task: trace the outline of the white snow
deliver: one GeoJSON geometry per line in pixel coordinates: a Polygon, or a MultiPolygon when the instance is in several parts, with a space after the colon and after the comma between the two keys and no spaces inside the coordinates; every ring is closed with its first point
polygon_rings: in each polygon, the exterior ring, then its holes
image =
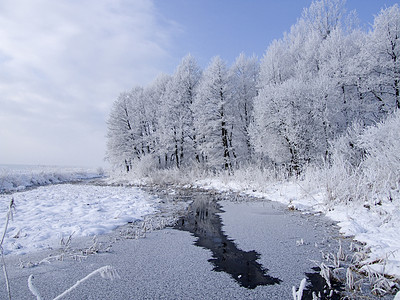
{"type": "Polygon", "coordinates": [[[366,244],[371,252],[365,263],[364,269],[371,269],[381,274],[383,273],[400,278],[400,207],[393,204],[385,203],[380,206],[373,206],[369,208],[358,205],[352,204],[336,206],[333,210],[327,212],[327,216],[340,223],[337,224],[341,227],[341,233],[347,236],[354,236],[355,239],[366,244]]]}
{"type": "Polygon", "coordinates": [[[19,191],[26,189],[28,187],[45,185],[66,182],[77,181],[94,178],[101,176],[101,170],[97,170],[74,167],[65,167],[61,168],[56,166],[34,166],[0,165],[0,193],[19,191]]]}
{"type": "Polygon", "coordinates": [[[10,223],[3,246],[5,254],[21,254],[45,248],[58,246],[62,237],[67,238],[71,233],[75,237],[104,234],[111,231],[117,227],[141,218],[145,215],[155,212],[158,199],[136,188],[130,187],[122,187],[100,186],[77,184],[60,184],[40,187],[29,191],[19,192],[9,195],[0,195],[0,228],[4,228],[4,224],[9,202],[13,197],[16,207],[13,219],[10,223]]]}
{"type": "Polygon", "coordinates": [[[393,300],[400,300],[400,291],[398,292],[397,293],[394,298],[393,300]]]}
{"type": "Polygon", "coordinates": [[[363,263],[365,264],[364,268],[396,277],[400,279],[400,212],[399,201],[385,202],[380,205],[364,207],[362,203],[338,203],[334,205],[330,203],[325,202],[326,197],[322,191],[307,192],[306,188],[303,187],[301,182],[288,182],[274,183],[266,182],[262,189],[258,187],[252,188],[249,184],[250,179],[244,182],[214,178],[208,178],[195,182],[200,187],[225,191],[230,190],[236,192],[240,192],[257,197],[261,197],[280,202],[285,204],[292,209],[316,213],[324,213],[333,220],[338,222],[341,233],[346,236],[353,236],[355,240],[365,243],[370,252],[368,257],[363,263]]]}

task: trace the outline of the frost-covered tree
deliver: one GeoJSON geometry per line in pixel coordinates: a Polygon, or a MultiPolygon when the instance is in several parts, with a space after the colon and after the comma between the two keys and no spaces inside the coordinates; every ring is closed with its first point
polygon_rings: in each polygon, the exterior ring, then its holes
{"type": "Polygon", "coordinates": [[[334,30],[341,27],[344,18],[346,13],[345,6],[345,0],[320,0],[312,2],[309,8],[305,8],[303,12],[302,19],[311,27],[314,32],[318,33],[320,37],[324,39],[328,37],[331,33],[334,30]]]}
{"type": "Polygon", "coordinates": [[[301,19],[282,40],[273,42],[261,62],[260,91],[254,102],[254,124],[252,132],[252,139],[256,152],[260,153],[273,163],[286,165],[290,172],[298,173],[302,164],[308,161],[315,147],[311,142],[313,137],[316,133],[315,122],[313,118],[314,100],[311,96],[310,78],[314,78],[318,70],[318,61],[316,47],[322,39],[301,19]]]}
{"type": "Polygon", "coordinates": [[[355,119],[359,120],[364,119],[368,109],[368,105],[359,92],[359,78],[353,63],[357,61],[364,35],[358,30],[350,31],[348,28],[346,31],[341,28],[334,28],[326,39],[322,40],[318,48],[318,72],[314,75],[314,79],[309,83],[312,88],[310,95],[314,102],[314,107],[313,114],[316,121],[316,126],[320,128],[318,138],[313,142],[321,144],[317,147],[324,152],[324,157],[328,158],[329,141],[334,139],[348,128],[355,119]]]}
{"type": "Polygon", "coordinates": [[[235,160],[235,151],[232,142],[232,115],[230,115],[231,108],[232,92],[229,88],[231,87],[229,79],[228,69],[225,62],[218,56],[213,58],[210,64],[206,69],[203,74],[193,106],[195,120],[195,124],[199,146],[202,156],[202,160],[210,167],[218,170],[223,169],[228,170],[232,170],[235,160]]]}
{"type": "Polygon", "coordinates": [[[166,159],[166,163],[173,161],[177,168],[184,164],[188,164],[194,160],[199,161],[199,156],[197,150],[197,142],[193,119],[192,105],[195,97],[198,83],[201,77],[201,71],[196,61],[193,56],[189,55],[182,59],[181,63],[177,68],[171,80],[166,86],[166,90],[162,98],[160,122],[162,130],[162,138],[166,159]]]}
{"type": "Polygon", "coordinates": [[[106,157],[115,168],[123,166],[128,173],[132,169],[134,160],[139,160],[144,156],[155,152],[157,144],[156,137],[156,131],[157,123],[155,118],[156,104],[151,103],[157,100],[157,98],[146,97],[146,93],[142,87],[139,86],[134,88],[129,92],[121,93],[114,103],[107,122],[108,127],[107,138],[107,153],[106,157]]]}
{"type": "Polygon", "coordinates": [[[150,145],[151,153],[156,157],[158,157],[158,165],[161,167],[165,165],[165,154],[163,150],[165,149],[163,142],[162,135],[162,127],[161,120],[164,114],[161,108],[162,106],[162,100],[166,92],[168,84],[171,80],[171,76],[164,74],[160,74],[149,86],[145,88],[144,93],[145,118],[148,120],[148,126],[149,128],[147,138],[148,142],[150,145]]]}
{"type": "Polygon", "coordinates": [[[133,114],[134,114],[130,97],[130,93],[126,92],[121,93],[113,104],[107,123],[107,147],[106,158],[114,168],[119,168],[123,167],[128,172],[130,171],[133,159],[138,157],[139,153],[138,149],[136,147],[136,143],[133,126],[133,114]]]}
{"type": "Polygon", "coordinates": [[[382,10],[374,19],[373,29],[368,36],[365,47],[361,53],[360,60],[364,61],[364,72],[360,74],[363,76],[364,84],[364,88],[373,95],[373,98],[379,103],[380,113],[387,113],[400,108],[400,9],[398,3],[390,7],[382,10]]]}
{"type": "Polygon", "coordinates": [[[313,107],[311,101],[307,101],[308,88],[299,80],[295,79],[290,79],[280,85],[270,86],[261,90],[259,95],[255,101],[254,118],[255,120],[252,135],[252,140],[255,146],[255,150],[265,156],[274,163],[286,165],[291,174],[300,172],[302,165],[309,161],[314,149],[312,139],[316,133],[312,112],[313,107]]]}
{"type": "Polygon", "coordinates": [[[131,132],[135,140],[134,148],[137,154],[137,158],[139,159],[143,156],[152,153],[154,150],[154,142],[152,141],[154,130],[152,119],[153,114],[152,107],[149,102],[145,97],[144,89],[141,87],[135,87],[130,93],[130,97],[132,113],[131,132]]]}
{"type": "Polygon", "coordinates": [[[253,152],[250,140],[249,128],[252,121],[253,107],[254,98],[257,96],[258,90],[257,86],[259,73],[259,64],[258,60],[255,56],[248,58],[242,53],[237,58],[235,62],[230,69],[230,81],[232,92],[231,106],[233,116],[232,131],[232,142],[235,146],[237,158],[239,162],[245,162],[250,160],[253,152]]]}
{"type": "Polygon", "coordinates": [[[282,164],[286,166],[290,172],[298,173],[303,165],[311,161],[315,161],[328,156],[329,141],[345,129],[350,122],[347,121],[348,112],[357,97],[353,96],[355,89],[350,87],[352,83],[347,65],[355,55],[359,52],[359,48],[345,34],[341,27],[341,19],[344,13],[343,1],[330,0],[314,1],[309,8],[305,9],[302,17],[281,40],[274,41],[268,49],[261,63],[260,84],[260,91],[255,101],[254,108],[254,125],[252,129],[252,142],[256,151],[266,157],[274,163],[282,164]]]}

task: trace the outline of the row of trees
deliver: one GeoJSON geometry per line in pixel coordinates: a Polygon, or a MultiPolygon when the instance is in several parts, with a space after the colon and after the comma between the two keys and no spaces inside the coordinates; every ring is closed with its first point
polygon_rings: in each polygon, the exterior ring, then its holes
{"type": "Polygon", "coordinates": [[[250,58],[240,55],[232,67],[228,68],[225,62],[219,57],[215,57],[207,69],[203,72],[192,56],[188,55],[182,61],[173,76],[161,75],[147,88],[137,87],[131,91],[122,93],[114,103],[108,122],[108,150],[107,157],[114,166],[123,166],[128,172],[132,167],[134,161],[150,155],[155,159],[160,168],[188,166],[195,162],[204,164],[213,168],[222,168],[230,170],[240,162],[248,160],[252,148],[249,135],[249,129],[253,107],[253,100],[257,93],[256,85],[258,81],[259,63],[255,57],[250,58]]]}
{"type": "Polygon", "coordinates": [[[375,18],[373,28],[367,33],[354,26],[353,14],[346,14],[343,0],[321,0],[313,2],[298,21],[282,39],[272,42],[261,61],[241,54],[230,68],[220,57],[215,57],[203,72],[190,54],[183,59],[173,75],[161,75],[148,87],[136,87],[128,92],[121,93],[114,103],[108,120],[107,147],[107,158],[114,167],[121,167],[129,172],[136,161],[149,157],[160,168],[189,166],[196,162],[214,170],[231,170],[244,164],[253,163],[283,166],[291,173],[300,173],[303,165],[323,159],[330,160],[330,143],[344,133],[355,120],[365,126],[375,123],[400,107],[400,10],[398,5],[384,9],[375,18]]]}

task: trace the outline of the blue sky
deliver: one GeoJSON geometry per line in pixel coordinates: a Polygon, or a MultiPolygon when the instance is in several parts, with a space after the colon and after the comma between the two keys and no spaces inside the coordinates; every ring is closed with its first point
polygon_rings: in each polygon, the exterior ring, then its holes
{"type": "MultiPolygon", "coordinates": [[[[174,21],[180,25],[181,31],[176,38],[176,43],[172,49],[173,53],[180,58],[189,52],[193,54],[203,66],[207,65],[211,57],[218,54],[230,63],[242,52],[248,55],[256,54],[260,58],[272,40],[281,38],[284,32],[290,30],[290,26],[294,24],[301,15],[304,8],[310,6],[311,0],[283,0],[277,1],[265,0],[154,0],[157,9],[163,17],[174,21]]],[[[365,27],[373,23],[373,17],[384,7],[393,5],[399,1],[371,0],[347,0],[346,5],[348,11],[356,10],[361,24],[365,27]]]]}
{"type": "MultiPolygon", "coordinates": [[[[182,57],[189,53],[197,58],[201,66],[205,67],[213,56],[219,55],[230,64],[241,52],[261,57],[272,40],[283,36],[301,15],[303,8],[310,5],[311,1],[299,0],[293,1],[243,0],[107,0],[1,0],[0,8],[0,164],[104,165],[106,121],[112,103],[119,93],[136,85],[148,85],[160,72],[172,73],[182,57]]],[[[347,0],[348,10],[356,9],[363,25],[372,23],[374,14],[378,13],[381,7],[394,5],[397,1],[391,0],[347,0]]]]}

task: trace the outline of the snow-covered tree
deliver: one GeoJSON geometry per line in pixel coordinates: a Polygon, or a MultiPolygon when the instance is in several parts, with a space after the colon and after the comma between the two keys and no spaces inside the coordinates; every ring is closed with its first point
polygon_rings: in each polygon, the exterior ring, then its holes
{"type": "Polygon", "coordinates": [[[381,113],[387,113],[400,108],[400,9],[398,3],[390,7],[382,10],[374,19],[373,30],[368,36],[365,46],[360,58],[365,63],[363,76],[365,89],[370,92],[379,104],[381,113]]]}
{"type": "Polygon", "coordinates": [[[188,164],[194,160],[199,161],[199,156],[197,150],[197,143],[193,119],[192,104],[195,96],[198,83],[201,77],[201,71],[196,61],[193,56],[189,55],[182,59],[171,80],[168,84],[162,99],[160,122],[162,130],[162,139],[165,152],[166,161],[173,161],[178,168],[183,164],[188,164]]]}
{"type": "Polygon", "coordinates": [[[128,172],[130,171],[132,164],[132,160],[139,157],[139,152],[136,147],[136,143],[133,126],[133,114],[134,114],[130,97],[130,93],[126,92],[121,93],[113,104],[107,123],[108,130],[107,133],[107,147],[106,158],[114,168],[119,168],[123,167],[128,172]]]}
{"type": "Polygon", "coordinates": [[[213,58],[210,64],[206,69],[203,74],[193,106],[195,120],[195,124],[199,146],[202,156],[202,160],[210,167],[219,170],[219,169],[232,170],[235,160],[235,151],[232,142],[232,115],[228,114],[231,109],[232,91],[228,89],[231,87],[229,79],[228,69],[225,62],[218,56],[213,58]]]}
{"type": "Polygon", "coordinates": [[[155,134],[157,125],[155,117],[155,112],[157,108],[157,103],[154,105],[155,98],[147,97],[143,87],[137,86],[129,92],[121,93],[114,103],[107,123],[108,127],[107,138],[107,153],[106,157],[115,168],[123,166],[128,173],[131,169],[135,160],[139,160],[144,156],[155,152],[157,143],[155,134]]]}
{"type": "Polygon", "coordinates": [[[151,105],[149,105],[148,101],[145,97],[144,90],[142,87],[135,87],[130,93],[130,103],[132,111],[131,132],[135,140],[134,148],[137,153],[137,158],[140,159],[141,157],[154,151],[152,137],[154,130],[151,117],[152,115],[151,105]]]}
{"type": "Polygon", "coordinates": [[[235,146],[237,158],[239,162],[245,162],[250,160],[253,151],[250,141],[249,127],[252,121],[253,107],[254,98],[257,96],[258,90],[257,86],[259,73],[259,64],[258,60],[255,56],[248,58],[242,53],[237,58],[230,70],[230,81],[232,92],[231,106],[233,116],[232,131],[232,142],[235,146]]]}
{"type": "Polygon", "coordinates": [[[151,143],[153,143],[152,149],[153,149],[154,156],[158,157],[158,164],[160,167],[164,167],[167,161],[165,151],[165,147],[162,123],[161,121],[164,114],[161,108],[162,106],[162,100],[166,93],[167,87],[172,77],[169,75],[164,74],[160,74],[144,91],[145,106],[147,107],[147,117],[149,118],[151,127],[151,143]]]}
{"type": "Polygon", "coordinates": [[[303,12],[302,19],[306,21],[307,25],[311,27],[313,31],[318,33],[320,37],[324,39],[328,37],[331,33],[334,30],[341,27],[346,14],[345,5],[345,0],[318,0],[312,2],[309,8],[305,8],[303,12]]]}
{"type": "Polygon", "coordinates": [[[313,1],[309,9],[305,9],[302,17],[281,40],[274,41],[268,49],[261,63],[260,84],[260,91],[255,101],[254,108],[254,125],[252,129],[252,141],[256,151],[267,157],[274,163],[284,164],[292,172],[299,172],[303,164],[328,156],[329,141],[345,130],[349,123],[346,118],[350,116],[347,112],[358,98],[353,96],[355,89],[351,87],[349,70],[347,65],[359,51],[359,47],[345,35],[348,31],[341,28],[341,19],[344,15],[343,1],[333,0],[313,1]]]}
{"type": "Polygon", "coordinates": [[[309,161],[311,156],[315,150],[315,146],[312,142],[314,135],[317,134],[312,113],[313,108],[313,104],[307,96],[309,92],[307,87],[300,80],[294,79],[290,79],[279,85],[266,87],[261,90],[259,95],[255,101],[254,117],[255,121],[252,133],[252,141],[257,152],[262,154],[274,163],[286,165],[288,170],[292,173],[299,173],[302,165],[309,161]]]}

